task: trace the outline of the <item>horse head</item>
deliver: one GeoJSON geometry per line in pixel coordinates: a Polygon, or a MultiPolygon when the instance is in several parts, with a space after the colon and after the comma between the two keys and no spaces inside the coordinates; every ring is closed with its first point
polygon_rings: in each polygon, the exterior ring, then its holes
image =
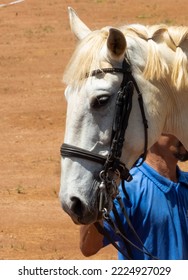
{"type": "MultiPolygon", "coordinates": [[[[67,112],[65,138],[62,148],[62,165],[60,197],[63,208],[77,224],[90,224],[101,217],[101,210],[110,211],[112,207],[112,201],[118,192],[117,186],[120,180],[129,178],[129,170],[142,153],[156,141],[167,124],[166,120],[171,102],[169,95],[163,93],[171,90],[167,62],[173,54],[168,51],[168,57],[154,61],[156,68],[159,63],[160,72],[149,71],[153,77],[145,78],[148,73],[146,66],[148,59],[149,43],[143,37],[144,32],[140,32],[141,36],[137,35],[141,26],[132,26],[128,29],[107,27],[100,30],[92,31],[82,22],[73,9],[69,8],[69,15],[71,28],[78,40],[78,44],[65,72],[64,80],[67,85],[65,93],[67,104],[67,112]],[[126,113],[119,107],[121,91],[126,102],[126,113]],[[142,92],[143,98],[143,106],[138,101],[142,92]],[[123,127],[120,122],[127,122],[123,127]],[[128,118],[120,116],[128,114],[128,118]],[[148,129],[146,137],[146,125],[148,125],[148,129]],[[147,118],[147,124],[143,124],[147,118]],[[156,78],[156,74],[161,73],[156,78]]],[[[167,48],[166,44],[161,43],[161,54],[167,48]]],[[[164,27],[160,31],[164,33],[164,27]]]]}

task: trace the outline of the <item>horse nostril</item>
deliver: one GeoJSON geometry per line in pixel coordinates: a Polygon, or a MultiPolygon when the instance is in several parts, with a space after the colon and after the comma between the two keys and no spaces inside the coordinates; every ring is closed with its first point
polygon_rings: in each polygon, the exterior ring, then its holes
{"type": "Polygon", "coordinates": [[[73,197],[75,196],[71,197],[71,205],[70,207],[71,211],[79,217],[82,217],[83,215],[84,210],[84,206],[80,199],[77,197],[73,197]]]}

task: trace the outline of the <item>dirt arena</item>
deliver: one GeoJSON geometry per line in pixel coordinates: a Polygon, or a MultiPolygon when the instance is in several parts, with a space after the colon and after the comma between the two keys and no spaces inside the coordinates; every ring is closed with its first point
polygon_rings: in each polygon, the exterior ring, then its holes
{"type": "MultiPolygon", "coordinates": [[[[188,9],[187,0],[160,0],[156,1],[150,0],[69,0],[26,0],[21,3],[0,9],[0,129],[0,259],[85,259],[79,251],[79,226],[74,225],[70,219],[62,210],[58,198],[60,174],[60,162],[59,147],[63,141],[66,106],[64,98],[64,86],[61,81],[64,69],[75,46],[75,39],[70,30],[67,12],[67,7],[72,6],[91,29],[97,29],[107,25],[116,26],[131,23],[166,23],[172,25],[188,24],[188,9]]],[[[116,259],[116,253],[113,248],[109,247],[90,259],[116,259]]],[[[11,2],[10,0],[1,0],[0,4],[11,2]]]]}

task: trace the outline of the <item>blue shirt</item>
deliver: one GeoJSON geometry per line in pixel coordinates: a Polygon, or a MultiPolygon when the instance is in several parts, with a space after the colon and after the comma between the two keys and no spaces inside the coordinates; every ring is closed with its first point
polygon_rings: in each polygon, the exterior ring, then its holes
{"type": "MultiPolygon", "coordinates": [[[[120,195],[130,220],[145,247],[151,254],[159,259],[165,260],[180,259],[178,260],[188,259],[188,173],[182,171],[177,167],[178,180],[177,184],[160,175],[152,168],[144,162],[140,167],[135,167],[130,171],[134,179],[130,182],[125,182],[126,190],[129,196],[130,200],[127,200],[120,185],[120,195]]],[[[132,232],[123,214],[117,199],[115,199],[115,204],[120,216],[121,222],[126,233],[127,238],[142,249],[142,247],[132,232]]],[[[105,221],[104,225],[114,240],[118,242],[121,248],[126,252],[126,249],[124,243],[113,232],[109,225],[105,221]]],[[[131,250],[133,259],[150,259],[152,258],[131,246],[131,250]]],[[[118,252],[118,259],[126,259],[122,254],[118,252]]],[[[104,246],[109,243],[105,237],[104,239],[104,246]]],[[[110,216],[114,219],[112,212],[110,216]]]]}

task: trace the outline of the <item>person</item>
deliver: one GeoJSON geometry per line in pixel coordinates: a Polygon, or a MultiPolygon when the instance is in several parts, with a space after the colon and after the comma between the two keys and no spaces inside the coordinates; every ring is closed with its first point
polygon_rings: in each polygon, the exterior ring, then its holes
{"type": "MultiPolygon", "coordinates": [[[[144,163],[137,167],[132,167],[131,172],[133,179],[129,182],[125,182],[126,191],[128,196],[126,196],[122,189],[122,185],[120,185],[120,196],[127,214],[128,218],[126,219],[119,204],[117,199],[114,200],[114,204],[119,215],[124,233],[127,239],[133,243],[132,245],[122,240],[121,236],[114,232],[111,225],[105,221],[100,221],[100,223],[105,229],[111,237],[121,248],[121,252],[118,252],[118,259],[134,259],[139,260],[158,259],[163,260],[188,259],[188,172],[181,171],[178,165],[178,160],[183,161],[188,160],[188,152],[177,138],[172,135],[163,134],[159,139],[148,151],[146,159],[144,163]],[[129,224],[130,220],[136,234],[134,233],[129,224]],[[135,248],[135,245],[140,248],[135,248]]],[[[108,245],[110,242],[107,237],[100,233],[94,224],[82,225],[80,228],[80,248],[83,254],[88,257],[96,253],[102,248],[108,245]]],[[[115,220],[114,214],[110,212],[110,217],[115,220]]]]}

